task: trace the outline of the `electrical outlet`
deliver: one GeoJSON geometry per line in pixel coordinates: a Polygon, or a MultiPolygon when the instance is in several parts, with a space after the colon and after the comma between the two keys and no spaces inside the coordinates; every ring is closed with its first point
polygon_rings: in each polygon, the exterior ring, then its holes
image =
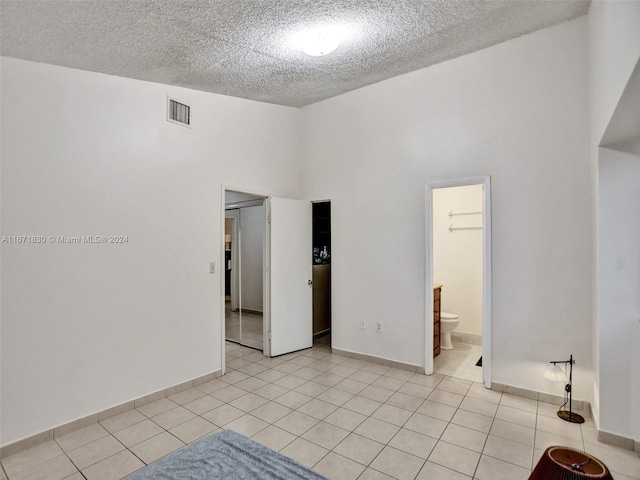
{"type": "Polygon", "coordinates": [[[366,326],[365,319],[361,318],[363,319],[360,319],[360,329],[364,330],[365,328],[366,330],[366,326]]]}
{"type": "Polygon", "coordinates": [[[380,322],[376,322],[376,333],[382,333],[382,323],[380,322]]]}

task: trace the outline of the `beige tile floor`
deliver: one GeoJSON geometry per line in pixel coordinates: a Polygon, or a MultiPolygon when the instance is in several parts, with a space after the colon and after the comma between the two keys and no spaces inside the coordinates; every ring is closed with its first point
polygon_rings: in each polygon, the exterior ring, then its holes
{"type": "Polygon", "coordinates": [[[311,349],[269,360],[256,350],[229,343],[227,347],[228,373],[223,377],[119,415],[2,460],[2,479],[118,479],[201,437],[223,429],[232,429],[297,460],[332,479],[380,480],[384,479],[453,480],[473,479],[486,480],[525,480],[545,448],[550,445],[566,445],[590,452],[608,465],[616,480],[640,479],[640,459],[634,453],[597,442],[594,427],[589,417],[584,425],[569,424],[555,416],[556,406],[486,389],[478,382],[437,374],[427,376],[332,354],[327,346],[320,344],[311,349]]]}

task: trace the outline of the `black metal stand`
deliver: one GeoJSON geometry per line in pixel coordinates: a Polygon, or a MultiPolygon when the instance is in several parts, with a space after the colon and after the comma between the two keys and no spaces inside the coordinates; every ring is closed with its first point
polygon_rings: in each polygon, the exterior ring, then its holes
{"type": "Polygon", "coordinates": [[[580,415],[572,411],[572,368],[575,361],[571,353],[569,360],[565,361],[555,361],[549,362],[555,365],[559,363],[569,364],[569,382],[565,386],[565,391],[568,395],[569,411],[563,409],[564,405],[566,405],[566,401],[557,413],[558,417],[566,421],[573,423],[584,423],[585,419],[580,415]]]}

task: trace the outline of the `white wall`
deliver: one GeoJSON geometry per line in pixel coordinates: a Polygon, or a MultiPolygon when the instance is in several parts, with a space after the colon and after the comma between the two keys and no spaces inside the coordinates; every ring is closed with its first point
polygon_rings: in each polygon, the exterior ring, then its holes
{"type": "Polygon", "coordinates": [[[469,185],[468,186],[434,189],[432,194],[433,250],[433,274],[434,282],[443,284],[441,299],[442,310],[459,315],[459,324],[455,333],[464,333],[482,337],[483,292],[482,287],[483,242],[482,235],[483,214],[449,216],[450,210],[455,213],[482,212],[483,206],[483,185],[469,185]],[[451,224],[454,228],[467,227],[481,227],[475,230],[448,230],[451,224]]]}
{"type": "Polygon", "coordinates": [[[596,233],[599,257],[595,259],[598,269],[594,277],[598,287],[598,315],[594,320],[593,328],[594,336],[593,346],[596,369],[594,389],[594,413],[600,430],[640,440],[640,413],[637,392],[629,392],[629,387],[635,380],[627,362],[634,353],[623,350],[628,346],[628,338],[619,343],[619,335],[629,334],[634,328],[630,326],[634,320],[633,304],[638,301],[637,290],[620,305],[612,308],[612,299],[627,287],[625,278],[632,274],[628,267],[638,260],[637,244],[619,252],[611,251],[609,247],[616,242],[615,235],[633,239],[638,224],[628,220],[611,228],[610,223],[618,205],[621,213],[625,211],[637,219],[637,212],[630,212],[624,208],[631,208],[619,196],[632,193],[625,179],[635,178],[636,164],[626,155],[598,147],[640,55],[640,2],[623,1],[595,1],[591,4],[589,16],[589,61],[591,137],[590,141],[592,168],[594,175],[594,205],[600,209],[596,233]],[[617,261],[622,268],[616,268],[617,261]]]}
{"type": "MultiPolygon", "coordinates": [[[[638,404],[632,405],[632,389],[634,385],[634,376],[640,375],[640,370],[634,371],[634,353],[640,346],[634,343],[639,337],[637,333],[640,328],[640,157],[620,152],[609,150],[600,153],[599,184],[600,188],[599,205],[599,307],[598,312],[600,323],[599,335],[600,349],[600,429],[632,438],[634,433],[632,427],[638,416],[638,404]]],[[[640,439],[637,430],[634,438],[640,439]]]]}
{"type": "Polygon", "coordinates": [[[222,183],[283,196],[299,196],[300,110],[292,109],[145,82],[2,58],[2,235],[127,235],[129,242],[119,245],[2,245],[1,444],[6,444],[129,400],[220,369],[222,269],[210,276],[209,261],[222,262],[222,183]],[[165,121],[167,94],[192,105],[193,128],[174,125],[165,121]]]}
{"type": "Polygon", "coordinates": [[[584,17],[456,59],[383,82],[304,108],[304,167],[306,191],[309,198],[327,198],[332,200],[333,342],[334,347],[421,365],[424,358],[425,251],[424,224],[424,186],[426,182],[488,174],[492,175],[493,276],[493,381],[560,395],[557,385],[542,379],[547,360],[575,355],[575,398],[589,398],[591,393],[592,247],[591,175],[588,144],[587,21],[584,17]],[[375,334],[374,321],[382,321],[384,333],[375,334]],[[358,328],[361,316],[368,322],[366,331],[358,328]]]}
{"type": "Polygon", "coordinates": [[[265,209],[264,205],[249,207],[240,208],[241,266],[242,288],[241,295],[242,309],[246,309],[263,312],[264,254],[265,222],[265,209]]]}

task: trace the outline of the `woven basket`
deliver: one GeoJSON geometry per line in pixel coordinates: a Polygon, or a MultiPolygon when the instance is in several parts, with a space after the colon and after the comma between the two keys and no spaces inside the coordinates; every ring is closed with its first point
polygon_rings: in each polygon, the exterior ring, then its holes
{"type": "Polygon", "coordinates": [[[535,468],[530,475],[529,480],[574,480],[599,479],[614,480],[605,464],[596,458],[584,452],[567,447],[555,446],[551,446],[546,449],[535,468]]]}

